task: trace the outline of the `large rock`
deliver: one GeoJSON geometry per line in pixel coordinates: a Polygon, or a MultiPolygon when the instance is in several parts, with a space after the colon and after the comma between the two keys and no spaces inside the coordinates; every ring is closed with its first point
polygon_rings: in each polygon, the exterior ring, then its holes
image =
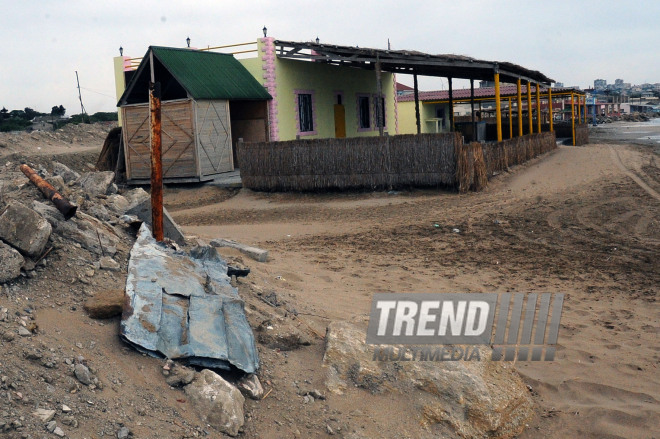
{"type": "Polygon", "coordinates": [[[217,374],[205,368],[191,384],[185,387],[185,392],[192,405],[202,420],[216,429],[231,436],[236,436],[244,423],[244,414],[243,410],[244,398],[240,391],[217,374]]]}
{"type": "Polygon", "coordinates": [[[0,284],[5,283],[19,276],[21,268],[24,263],[24,259],[18,251],[0,241],[0,284]]]}
{"type": "Polygon", "coordinates": [[[79,181],[82,189],[89,197],[95,197],[99,195],[109,195],[112,193],[116,193],[116,187],[113,182],[115,174],[111,171],[105,171],[103,172],[91,172],[83,174],[79,181]]]}
{"type": "Polygon", "coordinates": [[[326,385],[331,392],[341,394],[349,387],[365,388],[375,393],[396,392],[406,395],[416,391],[415,400],[421,402],[423,418],[428,425],[438,424],[434,429],[444,430],[444,436],[468,438],[510,438],[522,432],[533,413],[533,405],[527,389],[519,376],[506,362],[491,362],[488,349],[480,347],[481,361],[379,361],[374,358],[374,346],[364,344],[366,330],[344,322],[334,322],[329,325],[326,335],[326,349],[323,362],[328,369],[326,385]]]}
{"type": "Polygon", "coordinates": [[[57,176],[57,175],[61,176],[66,183],[72,182],[80,178],[80,174],[72,170],[65,165],[61,163],[57,162],[53,162],[53,174],[57,176]]]}
{"type": "Polygon", "coordinates": [[[81,247],[98,255],[108,255],[112,256],[116,253],[119,240],[117,233],[112,226],[82,212],[78,212],[76,216],[66,221],[63,216],[56,208],[37,201],[33,201],[32,206],[34,210],[51,224],[56,234],[68,240],[79,243],[81,247]]]}
{"type": "Polygon", "coordinates": [[[0,218],[0,238],[23,253],[32,256],[38,256],[42,254],[51,233],[52,229],[51,225],[43,217],[33,210],[17,202],[11,202],[0,218]]]}

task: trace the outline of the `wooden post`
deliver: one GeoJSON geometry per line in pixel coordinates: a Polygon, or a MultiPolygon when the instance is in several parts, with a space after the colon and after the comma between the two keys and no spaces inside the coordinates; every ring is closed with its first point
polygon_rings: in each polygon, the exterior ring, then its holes
{"type": "Polygon", "coordinates": [[[472,125],[473,141],[478,141],[478,139],[475,120],[474,99],[474,79],[470,79],[471,101],[471,121],[472,125]]]}
{"type": "Polygon", "coordinates": [[[161,105],[160,82],[155,83],[151,82],[149,87],[150,109],[151,165],[151,194],[152,216],[152,230],[154,238],[158,241],[163,241],[164,236],[163,227],[163,208],[162,155],[161,132],[161,105]]]}
{"type": "Polygon", "coordinates": [[[417,74],[415,73],[413,74],[414,84],[414,92],[415,108],[416,122],[417,134],[421,134],[421,128],[420,117],[419,104],[418,85],[417,74]]]}
{"type": "Polygon", "coordinates": [[[495,88],[496,110],[496,115],[497,137],[497,141],[500,142],[502,141],[502,128],[501,113],[500,90],[499,77],[499,73],[497,70],[494,75],[495,88]]]}
{"type": "Polygon", "coordinates": [[[454,118],[454,108],[453,95],[452,78],[448,76],[448,81],[449,103],[449,113],[450,121],[450,131],[453,132],[455,131],[454,118]]]}
{"type": "Polygon", "coordinates": [[[532,110],[531,91],[531,83],[528,81],[526,81],[527,91],[527,97],[528,119],[528,134],[532,134],[533,132],[532,110]]]}
{"type": "Polygon", "coordinates": [[[574,93],[571,93],[571,112],[572,132],[572,145],[574,146],[576,145],[575,132],[575,118],[574,97],[574,93]]]}
{"type": "Polygon", "coordinates": [[[522,106],[521,85],[521,81],[520,77],[517,81],[517,109],[518,113],[517,117],[518,121],[518,136],[521,137],[523,136],[523,132],[522,111],[522,106]]]}
{"type": "Polygon", "coordinates": [[[376,77],[377,85],[377,96],[376,109],[375,114],[379,132],[379,136],[383,136],[384,130],[384,124],[382,107],[381,103],[382,99],[382,94],[381,71],[381,65],[378,54],[377,59],[375,66],[376,77]]]}
{"type": "Polygon", "coordinates": [[[513,138],[513,131],[512,112],[512,101],[511,97],[508,98],[509,114],[509,139],[513,138]]]}
{"type": "Polygon", "coordinates": [[[536,101],[537,123],[537,132],[541,134],[541,111],[540,90],[540,85],[538,82],[536,85],[536,101]]]}
{"type": "Polygon", "coordinates": [[[550,131],[551,132],[555,131],[554,130],[553,123],[553,111],[552,98],[551,85],[548,85],[548,104],[550,131]]]}

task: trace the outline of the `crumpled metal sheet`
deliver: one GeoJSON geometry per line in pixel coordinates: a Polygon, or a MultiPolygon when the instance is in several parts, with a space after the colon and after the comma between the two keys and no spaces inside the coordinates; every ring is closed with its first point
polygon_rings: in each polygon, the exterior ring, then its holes
{"type": "Polygon", "coordinates": [[[150,355],[183,360],[187,363],[204,367],[229,369],[233,366],[247,373],[253,373],[259,368],[259,359],[253,334],[245,315],[243,302],[227,276],[227,265],[212,248],[190,255],[172,250],[154,240],[149,229],[143,223],[130,255],[126,288],[127,299],[120,327],[120,336],[137,349],[150,355]]]}

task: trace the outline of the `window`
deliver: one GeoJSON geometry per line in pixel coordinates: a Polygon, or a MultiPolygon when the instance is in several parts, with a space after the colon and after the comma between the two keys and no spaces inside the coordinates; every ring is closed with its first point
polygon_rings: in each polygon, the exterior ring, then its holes
{"type": "Polygon", "coordinates": [[[371,114],[370,109],[369,96],[358,96],[358,122],[359,130],[367,130],[371,128],[371,114]]]}
{"type": "Polygon", "coordinates": [[[306,132],[310,132],[314,130],[313,125],[312,94],[304,94],[300,93],[302,94],[298,94],[298,104],[299,126],[299,131],[302,133],[306,132]]]}

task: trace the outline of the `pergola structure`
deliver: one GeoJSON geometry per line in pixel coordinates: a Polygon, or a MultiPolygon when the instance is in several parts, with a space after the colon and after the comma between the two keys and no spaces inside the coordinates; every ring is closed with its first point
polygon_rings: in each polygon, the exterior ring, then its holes
{"type": "MultiPolygon", "coordinates": [[[[508,103],[508,117],[510,138],[513,137],[513,112],[515,107],[518,120],[518,135],[521,136],[523,131],[523,108],[526,103],[528,111],[527,117],[528,132],[534,132],[532,113],[533,108],[532,95],[533,91],[536,99],[535,105],[537,116],[536,132],[541,132],[541,99],[546,100],[550,130],[553,131],[553,107],[551,103],[555,99],[565,100],[570,98],[570,110],[571,118],[573,137],[573,144],[575,144],[575,123],[587,123],[587,104],[586,91],[571,87],[557,87],[553,88],[546,86],[536,87],[532,90],[525,86],[520,86],[516,85],[505,85],[500,87],[500,100],[508,103]],[[526,96],[526,102],[521,97],[526,96]]],[[[495,102],[496,98],[494,87],[483,87],[475,89],[463,89],[453,90],[453,95],[451,101],[448,91],[432,91],[419,93],[418,99],[422,100],[424,104],[440,104],[471,103],[478,102],[481,110],[481,104],[485,102],[495,102]]],[[[409,100],[408,96],[404,98],[405,102],[409,100]]]]}
{"type": "MultiPolygon", "coordinates": [[[[502,141],[500,82],[517,84],[517,96],[519,108],[521,107],[521,86],[524,81],[527,88],[527,100],[531,109],[531,90],[534,86],[536,90],[538,108],[540,108],[540,88],[545,86],[549,89],[554,81],[538,71],[528,69],[512,63],[487,61],[459,55],[435,55],[406,50],[389,50],[325,44],[318,42],[298,42],[275,40],[276,55],[280,58],[299,59],[371,70],[375,71],[378,95],[381,96],[381,71],[413,75],[417,132],[421,134],[417,75],[448,78],[451,128],[454,129],[453,105],[454,101],[452,83],[453,78],[469,79],[471,86],[472,120],[474,124],[474,80],[494,81],[498,141],[502,141]]],[[[519,113],[519,135],[522,136],[522,117],[519,113]]],[[[381,122],[380,127],[380,135],[384,135],[381,122]]],[[[529,111],[529,125],[533,123],[529,111]]],[[[377,114],[378,120],[383,116],[377,114]]]]}

